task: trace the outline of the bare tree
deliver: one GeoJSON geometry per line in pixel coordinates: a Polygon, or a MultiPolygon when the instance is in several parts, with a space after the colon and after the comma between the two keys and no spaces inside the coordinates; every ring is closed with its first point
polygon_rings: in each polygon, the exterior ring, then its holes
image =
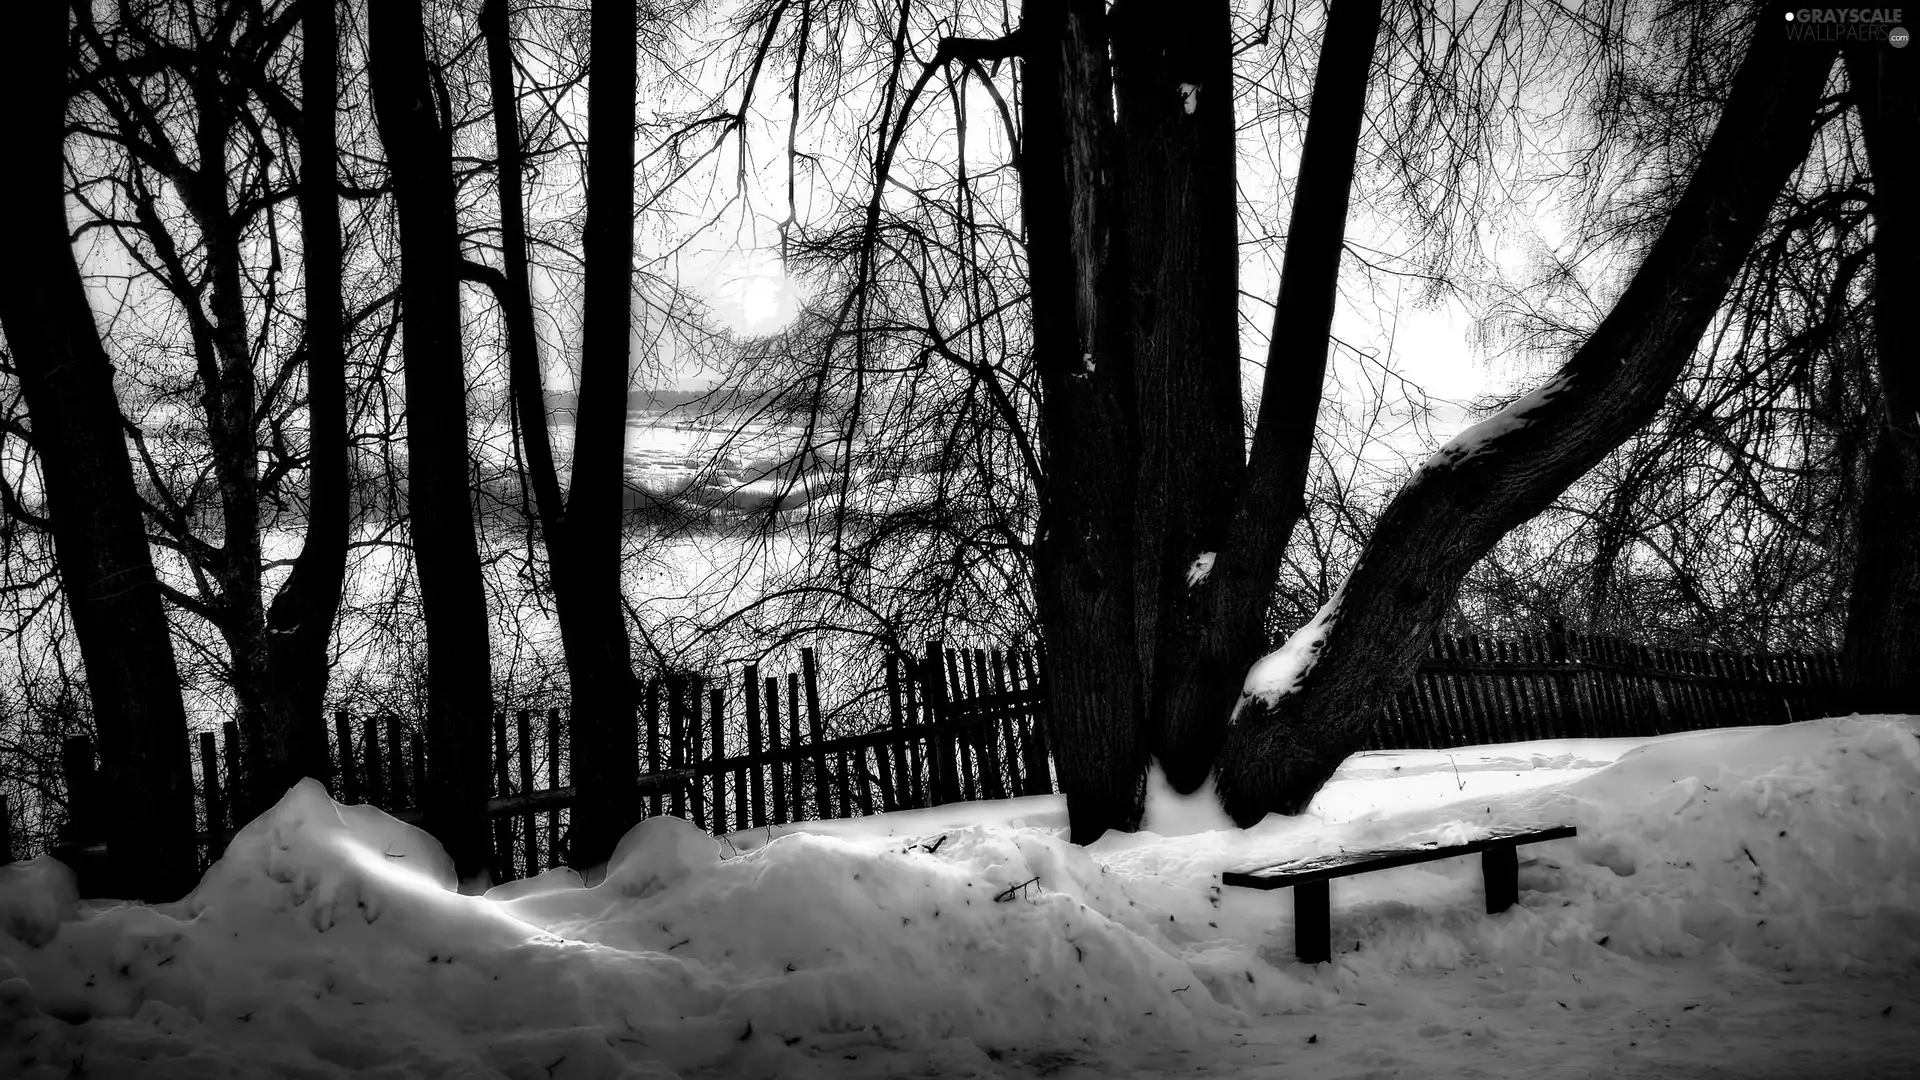
{"type": "Polygon", "coordinates": [[[1253,668],[1219,757],[1217,781],[1223,805],[1236,821],[1251,825],[1269,812],[1299,813],[1355,745],[1387,694],[1410,676],[1462,577],[1506,532],[1544,509],[1564,488],[1652,417],[1693,351],[1767,219],[1768,209],[1804,158],[1834,57],[1833,49],[1787,43],[1782,19],[1762,13],[1721,118],[1668,222],[1612,310],[1552,381],[1436,454],[1385,512],[1339,595],[1277,653],[1253,668]]]}
{"type": "Polygon", "coordinates": [[[461,340],[460,264],[446,95],[433,87],[419,0],[375,4],[369,23],[369,64],[374,105],[391,175],[400,236],[407,414],[407,506],[427,641],[427,701],[428,783],[423,799],[428,829],[446,846],[462,882],[472,882],[488,873],[490,859],[486,809],[492,705],[488,621],[468,480],[466,384],[461,340]]]}
{"type": "Polygon", "coordinates": [[[104,771],[103,824],[117,880],[107,884],[118,895],[169,902],[191,889],[197,868],[192,783],[180,689],[157,580],[148,550],[110,362],[103,348],[65,227],[64,140],[67,114],[68,8],[49,3],[24,10],[0,47],[0,74],[15,112],[17,158],[0,179],[0,193],[15,210],[0,227],[9,255],[0,271],[0,318],[32,422],[58,564],[85,665],[104,771]]]}

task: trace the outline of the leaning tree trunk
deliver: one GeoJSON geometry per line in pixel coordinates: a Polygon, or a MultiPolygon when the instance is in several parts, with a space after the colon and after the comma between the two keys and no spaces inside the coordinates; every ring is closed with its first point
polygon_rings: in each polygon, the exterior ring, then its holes
{"type": "Polygon", "coordinates": [[[0,318],[32,423],[61,581],[84,661],[104,773],[99,786],[115,894],[152,902],[175,901],[194,886],[197,866],[193,796],[186,720],[159,585],[152,565],[113,380],[113,369],[99,337],[67,234],[63,167],[68,11],[64,4],[31,4],[21,7],[0,43],[0,81],[13,118],[12,158],[0,173],[0,250],[0,318]]]}
{"type": "Polygon", "coordinates": [[[1072,841],[1087,844],[1109,829],[1136,830],[1143,812],[1147,747],[1134,620],[1133,513],[1133,365],[1127,333],[1125,264],[1111,158],[1113,109],[1102,0],[1037,0],[1026,7],[1021,28],[1024,80],[1021,182],[1032,297],[1034,348],[1042,389],[1040,427],[1044,474],[1035,566],[1037,601],[1046,649],[1056,764],[1067,800],[1072,841]]]}
{"type": "Polygon", "coordinates": [[[638,749],[636,727],[637,698],[621,593],[621,535],[624,512],[624,449],[629,368],[633,235],[634,116],[636,93],[636,9],[631,0],[594,0],[591,17],[582,352],[572,469],[559,557],[553,560],[557,614],[569,672],[570,708],[577,734],[569,756],[578,799],[567,859],[577,870],[607,860],[620,837],[641,817],[636,791],[638,749]]]}
{"type": "Polygon", "coordinates": [[[1232,8],[1228,0],[1178,6],[1150,0],[1121,0],[1112,13],[1120,198],[1129,277],[1126,302],[1133,353],[1138,458],[1134,481],[1134,617],[1149,746],[1176,788],[1189,791],[1204,779],[1214,750],[1190,730],[1185,712],[1169,712],[1167,669],[1184,668],[1191,634],[1175,631],[1184,621],[1188,569],[1202,553],[1222,551],[1246,457],[1240,385],[1232,8]]]}
{"type": "Polygon", "coordinates": [[[336,177],[336,0],[302,0],[303,39],[299,198],[306,316],[304,343],[308,381],[309,485],[307,520],[302,549],[266,614],[268,637],[265,688],[268,727],[285,746],[284,761],[263,787],[281,792],[304,776],[329,783],[331,774],[323,711],[332,628],[339,606],[349,539],[347,422],[340,226],[336,177]]]}
{"type": "Polygon", "coordinates": [[[1785,41],[1780,11],[1769,8],[1741,65],[1722,117],[1667,225],[1612,311],[1551,382],[1495,418],[1459,436],[1425,465],[1383,514],[1341,590],[1314,621],[1251,670],[1218,759],[1216,780],[1222,806],[1243,827],[1271,812],[1301,813],[1345,757],[1362,742],[1389,696],[1410,679],[1461,578],[1507,531],[1545,509],[1555,496],[1651,418],[1690,357],[1784,184],[1804,157],[1835,50],[1785,41]]]}
{"type": "MultiPolygon", "coordinates": [[[[1313,87],[1251,453],[1241,478],[1237,366],[1229,373],[1234,391],[1234,486],[1222,503],[1231,513],[1223,538],[1197,550],[1216,552],[1212,567],[1196,566],[1192,585],[1182,565],[1164,568],[1162,582],[1172,591],[1154,631],[1162,642],[1152,711],[1156,754],[1173,789],[1188,794],[1204,782],[1216,758],[1238,690],[1238,678],[1263,649],[1265,616],[1285,548],[1304,507],[1304,490],[1327,361],[1345,227],[1370,70],[1380,19],[1379,0],[1350,0],[1331,6],[1313,87]]],[[[1230,298],[1238,292],[1230,277],[1222,290],[1230,298]]]]}
{"type": "Polygon", "coordinates": [[[426,631],[428,674],[427,736],[429,763],[423,801],[427,827],[446,847],[464,884],[485,876],[490,862],[486,807],[492,703],[487,610],[469,497],[466,393],[460,332],[459,255],[449,136],[430,90],[420,0],[385,0],[372,6],[369,24],[370,81],[381,140],[386,151],[399,225],[407,434],[407,503],[426,631]]]}
{"type": "Polygon", "coordinates": [[[1874,260],[1873,302],[1878,379],[1884,410],[1869,464],[1860,517],[1860,545],[1850,593],[1842,659],[1852,708],[1878,712],[1920,712],[1920,337],[1906,303],[1920,293],[1920,173],[1913,156],[1920,139],[1920,86],[1907,56],[1877,46],[1847,50],[1846,64],[1855,101],[1861,115],[1873,182],[1874,260]]]}

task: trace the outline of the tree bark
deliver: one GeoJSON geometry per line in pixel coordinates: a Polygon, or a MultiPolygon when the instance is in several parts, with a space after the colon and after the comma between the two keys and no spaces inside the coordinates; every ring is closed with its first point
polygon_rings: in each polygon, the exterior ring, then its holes
{"type": "MultiPolygon", "coordinates": [[[[580,800],[569,846],[569,864],[579,869],[607,860],[620,837],[641,817],[634,787],[638,777],[637,704],[621,590],[620,565],[633,256],[634,116],[637,87],[636,6],[629,0],[594,0],[591,17],[582,352],[573,455],[560,558],[554,559],[556,607],[569,670],[570,707],[576,735],[569,758],[580,800]]],[[[544,412],[526,423],[544,422],[544,412]]]]}
{"type": "Polygon", "coordinates": [[[1127,240],[1127,309],[1133,352],[1137,445],[1134,514],[1134,622],[1150,749],[1177,788],[1190,791],[1205,778],[1215,746],[1193,729],[1188,710],[1170,710],[1168,670],[1187,667],[1191,636],[1182,625],[1188,568],[1201,553],[1222,551],[1245,461],[1238,339],[1238,252],[1231,4],[1224,0],[1177,6],[1146,0],[1121,0],[1111,14],[1122,224],[1127,240]]]}
{"type": "Polygon", "coordinates": [[[1035,565],[1037,599],[1047,652],[1052,732],[1074,843],[1089,843],[1109,829],[1136,830],[1143,812],[1147,747],[1134,612],[1134,375],[1126,311],[1127,270],[1115,181],[1112,88],[1107,64],[1108,44],[1102,0],[1039,0],[1026,8],[1022,25],[1024,78],[1021,184],[1032,296],[1034,348],[1042,389],[1040,424],[1044,471],[1035,565]]]}
{"type": "Polygon", "coordinates": [[[371,8],[369,19],[370,82],[381,140],[387,154],[400,233],[408,473],[408,512],[426,630],[428,668],[427,735],[429,766],[423,801],[426,826],[446,847],[463,883],[485,876],[491,858],[486,811],[492,703],[487,611],[469,494],[466,393],[460,332],[459,257],[449,135],[431,91],[420,0],[384,0],[371,8]]]}
{"type": "Polygon", "coordinates": [[[152,902],[177,900],[195,885],[197,864],[188,735],[169,631],[147,542],[108,356],[102,346],[67,233],[63,162],[68,50],[68,8],[57,4],[24,5],[0,41],[0,77],[14,122],[13,158],[0,173],[0,199],[9,209],[0,220],[0,318],[28,409],[47,499],[58,568],[84,661],[104,773],[99,789],[116,894],[152,902]]]}
{"type": "Polygon", "coordinates": [[[337,0],[302,0],[302,120],[299,190],[306,320],[303,344],[307,367],[310,465],[307,521],[301,552],[266,613],[267,643],[265,690],[268,726],[285,748],[281,770],[263,786],[281,793],[304,776],[330,783],[331,771],[324,716],[331,632],[340,602],[349,536],[348,454],[341,238],[336,176],[337,0]]]}
{"type": "Polygon", "coordinates": [[[1869,465],[1860,518],[1860,544],[1849,600],[1842,655],[1852,708],[1872,712],[1920,712],[1920,341],[1906,303],[1920,293],[1920,225],[1915,216],[1920,203],[1920,171],[1913,156],[1920,141],[1920,89],[1908,57],[1874,46],[1847,49],[1846,64],[1855,102],[1860,112],[1873,183],[1874,251],[1873,303],[1878,380],[1884,409],[1869,465]]]}
{"type": "MultiPolygon", "coordinates": [[[[1218,553],[1208,575],[1189,588],[1183,564],[1162,579],[1172,592],[1157,630],[1163,655],[1155,680],[1156,754],[1173,789],[1188,794],[1203,783],[1216,759],[1238,691],[1237,679],[1260,653],[1265,642],[1264,621],[1283,553],[1304,507],[1304,491],[1327,361],[1345,227],[1370,70],[1381,16],[1378,0],[1355,0],[1331,5],[1313,87],[1251,453],[1242,471],[1238,441],[1234,446],[1236,483],[1221,503],[1232,515],[1210,550],[1218,553]]],[[[1239,430],[1237,364],[1233,374],[1235,439],[1239,430]]],[[[1221,287],[1227,297],[1237,294],[1234,278],[1221,287]]]]}
{"type": "Polygon", "coordinates": [[[1543,510],[1560,491],[1651,418],[1694,350],[1783,185],[1806,154],[1816,105],[1836,54],[1832,48],[1785,41],[1778,10],[1762,15],[1720,121],[1671,217],[1616,306],[1548,387],[1517,404],[1490,427],[1468,432],[1430,460],[1387,508],[1338,596],[1282,652],[1254,667],[1222,746],[1215,779],[1223,807],[1243,827],[1271,812],[1300,813],[1345,757],[1362,741],[1389,695],[1411,677],[1461,578],[1508,530],[1543,510]],[[1318,658],[1284,674],[1279,659],[1288,654],[1318,658]]]}
{"type": "Polygon", "coordinates": [[[581,381],[576,414],[572,477],[563,499],[547,429],[547,415],[528,281],[528,252],[522,186],[523,169],[506,0],[486,0],[479,21],[487,45],[499,172],[504,269],[493,285],[507,324],[511,389],[521,423],[529,480],[546,545],[553,597],[569,674],[573,735],[569,763],[581,794],[568,845],[568,864],[582,870],[608,859],[621,836],[638,820],[637,696],[621,597],[620,556],[624,490],[624,447],[631,330],[633,150],[637,22],[632,4],[600,3],[593,8],[589,93],[588,190],[581,381]]]}

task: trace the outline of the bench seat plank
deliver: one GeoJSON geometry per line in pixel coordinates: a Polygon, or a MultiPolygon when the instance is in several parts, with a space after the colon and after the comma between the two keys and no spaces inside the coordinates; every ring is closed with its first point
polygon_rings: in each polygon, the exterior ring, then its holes
{"type": "Polygon", "coordinates": [[[1559,826],[1546,828],[1505,826],[1491,831],[1488,835],[1465,844],[1371,849],[1288,861],[1243,871],[1223,872],[1223,884],[1265,890],[1286,887],[1294,888],[1296,959],[1312,965],[1331,960],[1329,880],[1378,870],[1480,853],[1487,910],[1491,915],[1505,910],[1518,900],[1517,846],[1578,835],[1575,826],[1559,826]]]}
{"type": "Polygon", "coordinates": [[[1504,827],[1471,842],[1451,846],[1394,847],[1343,852],[1288,861],[1251,869],[1223,872],[1223,884],[1265,890],[1287,887],[1304,882],[1321,881],[1402,866],[1478,853],[1494,847],[1534,843],[1576,836],[1577,830],[1572,825],[1548,828],[1504,827]]]}

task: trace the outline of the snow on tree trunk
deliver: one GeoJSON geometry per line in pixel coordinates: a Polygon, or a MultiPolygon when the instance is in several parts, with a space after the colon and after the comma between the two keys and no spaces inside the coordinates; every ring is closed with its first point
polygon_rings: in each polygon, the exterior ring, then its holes
{"type": "Polygon", "coordinates": [[[1171,554],[1177,559],[1196,559],[1199,546],[1207,549],[1205,572],[1195,575],[1180,561],[1164,574],[1174,591],[1151,630],[1160,642],[1150,723],[1156,753],[1174,790],[1188,794],[1204,783],[1222,741],[1240,676],[1264,644],[1264,620],[1282,555],[1303,508],[1303,494],[1324,376],[1350,192],[1380,14],[1378,3],[1357,0],[1332,6],[1317,67],[1263,383],[1259,417],[1247,466],[1230,469],[1239,491],[1225,537],[1218,545],[1198,542],[1171,554]]]}

